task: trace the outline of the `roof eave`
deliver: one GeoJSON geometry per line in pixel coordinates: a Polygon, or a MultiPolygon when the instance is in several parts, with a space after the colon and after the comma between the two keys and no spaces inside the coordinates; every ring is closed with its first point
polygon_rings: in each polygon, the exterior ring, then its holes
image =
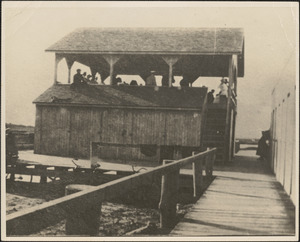
{"type": "Polygon", "coordinates": [[[106,108],[126,109],[138,109],[165,110],[171,110],[190,111],[201,111],[202,109],[202,107],[195,108],[181,107],[170,107],[150,106],[124,106],[120,105],[120,106],[114,105],[110,105],[90,104],[86,104],[66,103],[57,103],[43,102],[39,102],[33,101],[33,105],[34,104],[42,106],[67,106],[86,107],[106,108]]]}
{"type": "Polygon", "coordinates": [[[188,52],[190,51],[183,52],[185,51],[180,52],[176,51],[172,52],[168,51],[169,52],[161,51],[112,51],[80,51],[66,50],[62,50],[46,49],[45,52],[51,52],[63,54],[109,54],[114,55],[114,54],[118,55],[123,54],[133,55],[131,54],[143,55],[147,54],[156,55],[232,55],[237,54],[235,55],[240,55],[243,53],[239,51],[233,52],[188,52]]]}

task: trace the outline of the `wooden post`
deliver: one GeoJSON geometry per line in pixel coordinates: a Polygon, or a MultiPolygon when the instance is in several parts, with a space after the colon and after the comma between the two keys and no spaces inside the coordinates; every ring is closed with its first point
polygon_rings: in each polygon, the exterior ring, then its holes
{"type": "Polygon", "coordinates": [[[213,169],[214,171],[213,167],[214,169],[214,165],[216,158],[216,150],[214,150],[212,155],[211,170],[211,176],[213,176],[213,169]]]}
{"type": "MultiPolygon", "coordinates": [[[[193,194],[194,198],[198,197],[200,195],[203,184],[203,177],[202,173],[203,167],[203,162],[202,158],[200,158],[201,159],[200,161],[196,161],[192,163],[193,173],[193,194]]],[[[193,152],[193,157],[195,154],[195,152],[193,152]]]]}
{"type": "MultiPolygon", "coordinates": [[[[160,216],[160,227],[164,229],[168,229],[173,227],[175,223],[176,213],[176,206],[178,199],[179,177],[179,169],[175,171],[164,175],[162,177],[161,192],[161,196],[159,204],[160,216]]],[[[163,163],[164,165],[168,162],[171,162],[164,159],[163,163]]]]}
{"type": "MultiPolygon", "coordinates": [[[[68,208],[66,221],[66,225],[65,227],[67,235],[84,235],[97,236],[99,233],[99,229],[101,210],[101,203],[86,202],[88,204],[79,204],[76,206],[68,208]]],[[[72,184],[65,187],[65,195],[67,195],[87,189],[93,187],[93,186],[77,184],[72,184]]]]}
{"type": "Polygon", "coordinates": [[[75,61],[68,57],[65,57],[68,69],[68,83],[70,83],[71,77],[71,69],[74,62],[75,61]]]}
{"type": "Polygon", "coordinates": [[[103,55],[103,58],[107,61],[110,66],[110,75],[109,73],[110,79],[110,85],[112,85],[112,82],[114,70],[114,66],[116,62],[120,59],[120,57],[115,55],[103,55]]]}
{"type": "MultiPolygon", "coordinates": [[[[205,158],[205,172],[206,176],[210,176],[210,169],[211,157],[211,153],[209,153],[205,158]]],[[[209,149],[210,148],[207,148],[207,152],[209,149]]]]}
{"type": "Polygon", "coordinates": [[[62,59],[63,57],[59,54],[55,53],[55,64],[54,79],[54,84],[58,83],[57,82],[57,74],[58,64],[62,59]]]}
{"type": "Polygon", "coordinates": [[[238,59],[236,55],[234,56],[236,57],[235,60],[236,62],[234,68],[234,74],[233,72],[234,78],[234,91],[236,96],[237,94],[237,85],[238,71],[238,59]]]}
{"type": "Polygon", "coordinates": [[[228,90],[228,95],[226,109],[226,122],[225,126],[224,145],[224,157],[223,162],[231,161],[230,160],[230,142],[231,142],[230,138],[230,134],[231,130],[230,131],[231,124],[230,126],[231,110],[231,98],[232,92],[233,76],[234,61],[236,56],[235,55],[231,55],[229,59],[229,66],[228,75],[229,79],[228,90]]]}
{"type": "Polygon", "coordinates": [[[235,155],[235,133],[236,121],[236,117],[237,113],[238,112],[234,111],[233,119],[232,132],[232,146],[231,153],[231,157],[234,157],[235,155]]]}
{"type": "Polygon", "coordinates": [[[97,148],[97,144],[91,141],[90,144],[90,164],[91,166],[89,167],[93,168],[97,167],[98,157],[96,153],[95,155],[95,151],[97,148]]]}
{"type": "Polygon", "coordinates": [[[35,168],[36,169],[41,171],[40,179],[40,183],[42,184],[46,184],[47,182],[47,175],[42,173],[46,173],[47,171],[47,167],[42,166],[38,165],[36,165],[35,168]]]}
{"type": "Polygon", "coordinates": [[[173,73],[173,65],[178,61],[179,57],[169,56],[166,56],[162,57],[165,62],[169,65],[169,87],[173,86],[172,85],[173,73]]]}

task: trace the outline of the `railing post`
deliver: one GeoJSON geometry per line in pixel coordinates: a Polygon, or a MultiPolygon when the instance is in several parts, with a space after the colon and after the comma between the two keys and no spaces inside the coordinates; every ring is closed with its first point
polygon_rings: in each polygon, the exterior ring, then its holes
{"type": "MultiPolygon", "coordinates": [[[[200,158],[202,160],[196,161],[195,160],[192,164],[193,170],[193,194],[194,198],[198,197],[200,194],[202,188],[203,182],[203,177],[202,173],[203,167],[203,160],[204,159],[200,158]]],[[[197,153],[193,152],[192,154],[193,156],[197,153]]]]}
{"type": "MultiPolygon", "coordinates": [[[[67,235],[84,235],[97,236],[99,233],[99,229],[101,209],[101,203],[97,203],[89,201],[87,204],[79,204],[76,206],[69,207],[67,211],[66,225],[65,227],[67,235]]],[[[72,184],[65,187],[65,196],[94,186],[76,184],[72,184]]]]}
{"type": "Polygon", "coordinates": [[[47,183],[47,175],[43,174],[45,172],[46,174],[47,170],[47,167],[43,167],[43,166],[36,165],[35,168],[36,169],[40,170],[42,174],[40,176],[40,183],[43,184],[47,183]]]}
{"type": "MultiPolygon", "coordinates": [[[[160,216],[160,227],[164,229],[172,228],[173,227],[175,223],[176,213],[176,206],[178,199],[179,177],[179,169],[178,169],[173,172],[171,172],[162,176],[161,192],[161,196],[159,204],[160,216]]],[[[172,161],[169,161],[163,160],[163,165],[172,161]]]]}
{"type": "MultiPolygon", "coordinates": [[[[216,152],[215,150],[211,152],[206,156],[205,170],[206,174],[206,176],[211,177],[212,177],[213,173],[213,169],[214,163],[216,156],[216,152]]],[[[208,148],[207,150],[209,150],[208,148]]]]}
{"type": "Polygon", "coordinates": [[[214,150],[212,154],[211,166],[210,169],[210,176],[213,176],[213,171],[214,163],[216,159],[216,150],[214,150]]]}

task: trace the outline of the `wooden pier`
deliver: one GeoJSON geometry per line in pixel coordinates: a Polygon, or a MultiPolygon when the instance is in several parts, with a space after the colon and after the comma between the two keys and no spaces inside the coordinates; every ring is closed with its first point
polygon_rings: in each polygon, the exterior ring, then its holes
{"type": "MultiPolygon", "coordinates": [[[[290,199],[274,176],[268,170],[267,166],[254,156],[237,156],[231,166],[224,167],[216,166],[214,173],[216,177],[212,184],[184,218],[177,225],[170,234],[172,236],[264,236],[295,236],[295,209],[290,199]]],[[[243,151],[250,153],[254,151],[243,151]]]]}

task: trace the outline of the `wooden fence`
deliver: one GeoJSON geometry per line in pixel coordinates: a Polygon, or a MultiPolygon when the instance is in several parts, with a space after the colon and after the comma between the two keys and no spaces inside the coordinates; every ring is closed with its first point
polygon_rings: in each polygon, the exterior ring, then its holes
{"type": "Polygon", "coordinates": [[[99,227],[98,225],[99,221],[102,202],[117,197],[141,186],[151,184],[158,176],[162,178],[161,191],[161,198],[159,204],[161,228],[171,228],[174,224],[174,218],[176,215],[176,206],[178,194],[179,180],[179,173],[180,169],[187,165],[193,164],[193,182],[194,196],[196,197],[200,195],[202,183],[202,172],[205,166],[206,176],[212,176],[214,162],[216,155],[216,147],[204,152],[182,159],[176,161],[164,160],[164,164],[146,172],[133,174],[98,186],[89,186],[81,191],[44,203],[40,205],[10,214],[6,216],[6,226],[7,236],[31,234],[58,222],[57,219],[67,218],[66,227],[66,234],[71,235],[97,235],[99,227]],[[82,229],[83,225],[87,225],[86,229],[82,229]],[[81,230],[75,229],[73,227],[81,228],[81,230]]]}

